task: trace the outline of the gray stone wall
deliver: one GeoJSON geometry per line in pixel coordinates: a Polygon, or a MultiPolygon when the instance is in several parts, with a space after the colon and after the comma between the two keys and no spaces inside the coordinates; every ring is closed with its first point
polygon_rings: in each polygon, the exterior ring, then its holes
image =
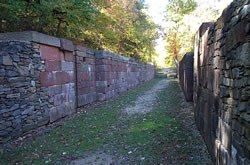
{"type": "Polygon", "coordinates": [[[44,125],[49,122],[49,107],[51,106],[48,95],[47,96],[48,88],[42,87],[39,78],[39,73],[45,69],[45,64],[41,60],[39,49],[39,45],[31,42],[17,41],[0,41],[0,143],[4,143],[9,140],[13,137],[17,137],[30,130],[38,127],[44,125]]]}
{"type": "Polygon", "coordinates": [[[32,31],[25,32],[3,33],[0,34],[0,144],[23,135],[29,131],[56,121],[66,116],[74,114],[77,110],[77,108],[94,102],[98,100],[104,100],[114,96],[154,77],[154,66],[149,64],[144,64],[133,62],[128,58],[105,51],[94,51],[90,49],[75,45],[73,45],[72,41],[47,35],[32,31]],[[99,52],[105,52],[103,57],[99,52]]]}
{"type": "Polygon", "coordinates": [[[236,0],[225,10],[222,15],[214,24],[206,23],[202,25],[196,35],[196,42],[194,56],[194,106],[196,123],[204,138],[210,152],[217,164],[250,164],[250,77],[250,45],[249,41],[250,33],[250,0],[236,0]]]}

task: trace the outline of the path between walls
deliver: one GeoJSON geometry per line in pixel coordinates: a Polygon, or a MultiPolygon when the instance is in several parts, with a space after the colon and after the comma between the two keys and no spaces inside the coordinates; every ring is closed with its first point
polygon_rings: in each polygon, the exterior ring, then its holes
{"type": "Polygon", "coordinates": [[[154,106],[154,102],[155,104],[158,93],[162,91],[163,89],[167,87],[167,80],[161,80],[161,81],[157,83],[154,87],[144,93],[144,94],[137,98],[137,99],[134,105],[131,105],[125,108],[124,110],[129,116],[135,114],[145,114],[152,111],[152,110],[154,106]]]}
{"type": "MultiPolygon", "coordinates": [[[[128,107],[123,108],[123,112],[126,113],[120,117],[120,119],[125,120],[132,116],[133,115],[142,115],[151,112],[153,109],[154,104],[156,101],[157,94],[167,87],[167,80],[163,80],[159,81],[155,86],[137,98],[137,99],[133,105],[129,105],[128,107]],[[128,117],[123,117],[126,116],[128,117]]],[[[77,160],[72,161],[70,165],[83,165],[87,164],[91,165],[95,164],[96,165],[112,165],[119,164],[125,160],[126,158],[119,156],[119,158],[118,158],[114,155],[107,154],[107,153],[101,150],[99,150],[94,152],[85,154],[86,155],[84,158],[77,160]]],[[[131,153],[132,155],[132,151],[129,151],[129,155],[131,153]]],[[[142,156],[142,162],[144,158],[142,156]]]]}

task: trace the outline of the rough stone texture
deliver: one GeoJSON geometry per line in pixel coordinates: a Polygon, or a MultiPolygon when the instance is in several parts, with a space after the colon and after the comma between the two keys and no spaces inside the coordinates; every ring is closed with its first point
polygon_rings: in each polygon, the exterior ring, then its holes
{"type": "Polygon", "coordinates": [[[77,89],[77,106],[80,107],[84,105],[92,103],[96,101],[96,85],[95,83],[96,79],[96,75],[94,51],[90,49],[79,46],[75,46],[76,64],[76,71],[77,77],[76,75],[77,89]]]}
{"type": "Polygon", "coordinates": [[[55,121],[69,115],[75,113],[77,108],[94,102],[98,100],[105,100],[144,82],[153,78],[155,69],[153,65],[133,62],[127,57],[120,56],[106,51],[99,51],[95,53],[93,50],[79,46],[73,45],[72,41],[58,38],[32,31],[25,32],[3,33],[0,34],[0,144],[22,135],[31,130],[55,121]]]}
{"type": "Polygon", "coordinates": [[[31,129],[41,126],[49,122],[49,108],[51,105],[47,93],[49,89],[42,87],[41,83],[39,79],[39,73],[45,68],[45,64],[41,60],[39,49],[39,45],[30,42],[16,41],[0,41],[0,110],[0,143],[4,143],[9,140],[13,137],[17,137],[30,130],[31,129]]]}
{"type": "Polygon", "coordinates": [[[130,62],[131,59],[109,52],[105,51],[99,51],[95,53],[96,61],[96,87],[97,99],[101,101],[114,96],[122,92],[129,90],[129,89],[134,87],[141,83],[149,80],[153,78],[154,77],[155,69],[153,65],[147,64],[142,64],[131,61],[130,62]]]}
{"type": "Polygon", "coordinates": [[[44,71],[40,72],[40,81],[42,86],[48,88],[48,94],[49,100],[52,104],[49,110],[50,122],[53,122],[61,118],[72,114],[76,112],[75,78],[74,59],[68,61],[68,56],[73,56],[73,52],[63,50],[56,47],[40,44],[39,48],[42,60],[45,65],[44,71]]]}
{"type": "Polygon", "coordinates": [[[181,87],[185,97],[186,101],[193,101],[193,62],[194,62],[193,58],[194,54],[192,52],[186,53],[178,65],[178,76],[180,84],[181,87]]]}
{"type": "Polygon", "coordinates": [[[193,94],[196,124],[201,132],[212,156],[217,164],[249,164],[250,160],[250,120],[249,116],[250,112],[250,59],[250,53],[249,32],[247,24],[250,22],[250,6],[248,0],[235,1],[227,8],[222,15],[214,24],[208,23],[202,25],[196,35],[196,42],[194,54],[194,94],[193,94]]]}

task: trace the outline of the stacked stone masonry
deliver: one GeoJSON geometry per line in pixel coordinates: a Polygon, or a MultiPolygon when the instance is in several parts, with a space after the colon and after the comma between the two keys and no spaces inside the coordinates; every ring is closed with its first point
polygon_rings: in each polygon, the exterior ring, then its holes
{"type": "Polygon", "coordinates": [[[197,125],[202,134],[210,152],[217,164],[223,164],[228,165],[235,164],[242,164],[246,165],[250,164],[250,39],[250,0],[235,0],[224,11],[221,17],[214,24],[210,23],[203,23],[196,35],[196,39],[194,55],[194,91],[193,95],[195,115],[197,125]]]}
{"type": "Polygon", "coordinates": [[[191,52],[187,53],[186,53],[182,59],[178,64],[178,75],[180,86],[184,94],[186,101],[193,101],[193,53],[191,52]]]}
{"type": "Polygon", "coordinates": [[[76,113],[77,108],[98,101],[105,100],[153,78],[155,69],[153,65],[149,64],[143,64],[135,62],[131,62],[131,59],[105,51],[96,51],[77,45],[73,45],[72,41],[58,38],[32,31],[27,32],[5,33],[0,34],[0,144],[4,144],[10,140],[21,136],[29,131],[48,124],[69,115],[76,113]]]}

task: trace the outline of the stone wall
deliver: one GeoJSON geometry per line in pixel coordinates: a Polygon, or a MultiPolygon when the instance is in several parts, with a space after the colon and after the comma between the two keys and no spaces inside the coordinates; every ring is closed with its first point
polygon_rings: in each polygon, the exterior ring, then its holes
{"type": "Polygon", "coordinates": [[[77,97],[77,103],[78,107],[95,102],[97,100],[96,93],[96,71],[95,60],[94,51],[90,49],[84,47],[78,46],[75,47],[76,65],[76,71],[77,97]]]}
{"type": "Polygon", "coordinates": [[[40,78],[41,86],[48,88],[48,94],[49,100],[52,104],[49,110],[50,122],[53,122],[61,118],[76,112],[75,97],[76,97],[75,92],[75,75],[73,49],[73,45],[68,49],[63,46],[67,43],[72,44],[71,41],[62,40],[58,40],[60,47],[56,47],[56,45],[49,45],[39,44],[39,48],[41,57],[41,62],[45,64],[45,68],[40,74],[40,78]]]}
{"type": "Polygon", "coordinates": [[[134,87],[143,82],[152,79],[154,76],[154,67],[150,65],[140,64],[133,62],[127,57],[120,56],[116,54],[110,52],[104,51],[100,51],[96,52],[96,85],[97,99],[100,100],[104,100],[108,98],[112,97],[120,93],[128,90],[133,87],[134,87]]]}
{"type": "Polygon", "coordinates": [[[188,53],[187,52],[179,63],[177,67],[178,67],[178,76],[180,85],[185,97],[186,101],[193,101],[193,61],[194,63],[193,57],[193,53],[191,52],[188,53]]]}
{"type": "Polygon", "coordinates": [[[194,56],[194,106],[196,123],[204,138],[210,152],[217,164],[250,164],[250,42],[250,4],[249,0],[236,0],[225,10],[222,15],[214,24],[206,23],[202,25],[196,35],[196,42],[194,56]]]}
{"type": "Polygon", "coordinates": [[[49,122],[49,110],[52,105],[49,99],[48,94],[48,88],[43,87],[40,81],[39,77],[39,73],[45,70],[45,64],[41,60],[39,49],[39,45],[31,42],[17,41],[0,41],[0,143],[4,143],[12,137],[17,137],[21,135],[29,130],[36,128],[45,124],[49,122]]]}
{"type": "Polygon", "coordinates": [[[7,33],[0,34],[0,144],[22,135],[29,131],[53,122],[64,117],[75,113],[78,107],[93,103],[98,100],[105,100],[142,83],[153,78],[155,69],[153,65],[133,62],[129,58],[121,56],[105,51],[96,51],[76,45],[73,45],[72,41],[58,38],[32,31],[27,32],[7,33]]]}

